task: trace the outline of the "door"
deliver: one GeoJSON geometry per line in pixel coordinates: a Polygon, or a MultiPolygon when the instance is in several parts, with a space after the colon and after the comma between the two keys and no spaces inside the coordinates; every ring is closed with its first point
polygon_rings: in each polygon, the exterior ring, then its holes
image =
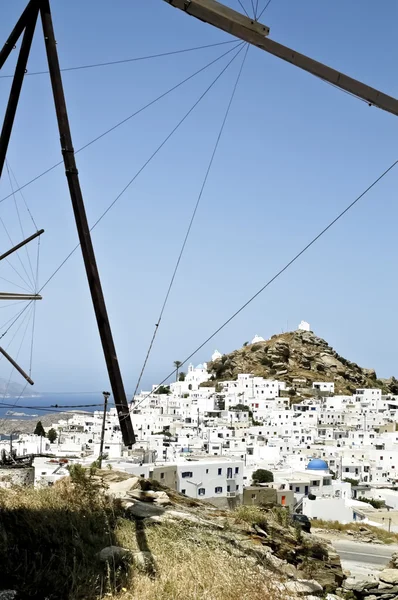
{"type": "Polygon", "coordinates": [[[309,486],[305,486],[305,495],[308,495],[309,491],[309,486]]]}

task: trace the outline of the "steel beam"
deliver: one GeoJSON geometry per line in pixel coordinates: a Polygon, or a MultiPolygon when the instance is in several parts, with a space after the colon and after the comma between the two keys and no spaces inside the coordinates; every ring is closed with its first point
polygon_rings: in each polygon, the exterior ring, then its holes
{"type": "Polygon", "coordinates": [[[25,371],[17,364],[5,350],[1,347],[0,348],[0,352],[13,366],[26,380],[30,385],[34,385],[33,381],[25,371]]]}
{"type": "Polygon", "coordinates": [[[40,9],[53,94],[56,111],[63,158],[81,248],[93,304],[107,367],[114,400],[117,407],[124,444],[129,447],[135,443],[135,437],[128,405],[115,348],[96,261],[77,170],[66,105],[54,33],[49,0],[41,0],[40,9]]]}
{"type": "Polygon", "coordinates": [[[44,233],[44,229],[41,229],[31,236],[27,238],[6,252],[1,255],[0,256],[0,261],[4,259],[30,242],[39,236],[43,233],[44,233]]]}
{"type": "Polygon", "coordinates": [[[0,178],[1,178],[12,129],[22,86],[25,75],[27,63],[30,51],[38,14],[38,10],[33,6],[28,5],[29,10],[24,19],[24,24],[26,20],[26,26],[20,50],[6,110],[0,138],[0,178]]]}
{"type": "Polygon", "coordinates": [[[27,24],[29,20],[31,15],[31,11],[38,11],[39,0],[31,0],[26,7],[11,33],[8,38],[0,52],[0,69],[2,68],[8,57],[14,48],[19,38],[27,24]]]}
{"type": "Polygon", "coordinates": [[[16,293],[0,292],[0,300],[13,300],[17,301],[20,300],[41,300],[42,296],[38,294],[22,294],[16,293]]]}
{"type": "Polygon", "coordinates": [[[319,62],[268,38],[269,28],[213,0],[163,0],[173,6],[182,10],[187,13],[267,52],[304,70],[377,107],[398,116],[398,100],[384,93],[319,62]]]}

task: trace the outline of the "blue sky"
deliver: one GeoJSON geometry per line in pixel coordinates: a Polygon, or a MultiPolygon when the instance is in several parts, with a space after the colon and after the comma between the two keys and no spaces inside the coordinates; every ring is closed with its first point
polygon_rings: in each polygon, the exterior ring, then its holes
{"type": "MultiPolygon", "coordinates": [[[[396,159],[397,118],[359,101],[313,77],[255,48],[251,48],[144,379],[144,388],[168,375],[174,359],[183,359],[396,159]]],[[[303,318],[340,353],[361,365],[376,368],[378,376],[398,375],[396,340],[398,335],[395,300],[398,290],[396,272],[397,168],[366,196],[358,205],[196,356],[194,362],[207,360],[215,348],[227,353],[258,333],[265,337],[295,327],[303,318]]],[[[240,54],[178,131],[92,233],[119,358],[128,392],[134,388],[183,237],[201,185],[241,61],[240,54]]],[[[385,0],[381,6],[370,0],[323,2],[313,0],[273,0],[261,19],[270,26],[272,38],[398,97],[396,28],[398,5],[394,0],[385,0]]],[[[226,41],[229,36],[178,11],[160,0],[120,0],[115,1],[52,2],[61,67],[124,59],[226,41]]],[[[109,386],[80,253],[76,252],[44,291],[36,316],[33,374],[38,390],[79,391],[99,390],[109,386]]],[[[63,73],[75,149],[80,147],[228,49],[223,46],[159,59],[63,73]]],[[[76,157],[90,223],[95,221],[227,63],[228,56],[76,157]]],[[[8,155],[10,165],[19,183],[24,183],[61,159],[48,76],[27,76],[8,155]]],[[[37,225],[47,230],[41,242],[40,281],[44,282],[78,241],[62,166],[23,190],[37,225]]],[[[5,39],[26,2],[17,0],[1,8],[0,39],[5,39]]],[[[21,238],[12,197],[0,204],[0,215],[16,240],[21,238]]],[[[42,39],[36,34],[29,71],[46,68],[42,39]]],[[[1,79],[0,104],[3,111],[11,79],[1,79]]],[[[18,356],[25,367],[29,360],[29,334],[18,356]]],[[[1,198],[9,193],[10,187],[6,172],[0,183],[1,198]]],[[[9,349],[16,356],[23,326],[9,349]]],[[[34,229],[22,207],[26,234],[34,229]]],[[[0,362],[0,376],[8,377],[10,367],[0,362]]],[[[2,265],[0,275],[12,279],[8,265],[2,265]]],[[[1,311],[4,323],[15,307],[1,311]]],[[[10,245],[3,234],[1,250],[10,245]]],[[[12,72],[12,61],[1,72],[12,72]]],[[[229,0],[228,4],[239,10],[237,1],[229,0]]]]}

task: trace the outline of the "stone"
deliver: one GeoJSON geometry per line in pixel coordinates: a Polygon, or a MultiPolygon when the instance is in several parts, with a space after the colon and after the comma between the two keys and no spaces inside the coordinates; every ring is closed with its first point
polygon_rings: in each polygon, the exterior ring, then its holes
{"type": "Polygon", "coordinates": [[[4,591],[0,591],[0,600],[12,600],[17,599],[17,591],[13,590],[2,590],[4,591]]]}
{"type": "Polygon", "coordinates": [[[317,581],[313,580],[298,580],[296,581],[291,581],[283,584],[286,590],[291,593],[295,594],[299,596],[306,596],[312,594],[323,594],[323,588],[317,581]]]}
{"type": "Polygon", "coordinates": [[[224,526],[218,523],[217,523],[203,519],[189,513],[186,513],[174,510],[168,510],[166,514],[168,518],[187,521],[204,526],[209,526],[213,528],[220,529],[220,530],[224,529],[224,526]]]}
{"type": "Polygon", "coordinates": [[[147,503],[141,502],[136,501],[129,506],[126,510],[126,515],[131,518],[135,518],[142,519],[155,516],[159,516],[163,514],[164,510],[162,507],[147,503]]]}
{"type": "Polygon", "coordinates": [[[352,591],[360,593],[366,590],[376,588],[379,584],[379,579],[373,576],[362,577],[354,578],[356,577],[350,577],[343,582],[343,587],[345,591],[352,591]]]}
{"type": "Polygon", "coordinates": [[[110,546],[104,548],[99,552],[98,556],[101,562],[113,562],[120,563],[124,559],[130,555],[130,551],[122,547],[116,546],[110,546]]]}
{"type": "Polygon", "coordinates": [[[398,552],[396,552],[392,554],[390,562],[388,566],[390,568],[398,569],[398,552]]]}
{"type": "Polygon", "coordinates": [[[155,560],[154,556],[151,552],[147,551],[141,551],[133,554],[133,564],[138,568],[146,571],[153,568],[155,560]]]}
{"type": "Polygon", "coordinates": [[[398,569],[394,569],[388,568],[380,572],[379,577],[382,582],[393,584],[398,584],[398,569]]]}
{"type": "Polygon", "coordinates": [[[123,481],[115,482],[108,482],[108,488],[107,493],[112,496],[116,498],[125,498],[126,494],[138,486],[139,482],[139,477],[132,477],[123,481]]]}
{"type": "Polygon", "coordinates": [[[390,589],[394,587],[392,584],[381,581],[379,582],[378,588],[379,590],[384,589],[382,590],[390,589]]]}
{"type": "Polygon", "coordinates": [[[329,593],[327,594],[326,595],[325,600],[341,600],[341,597],[337,595],[329,593]]]}

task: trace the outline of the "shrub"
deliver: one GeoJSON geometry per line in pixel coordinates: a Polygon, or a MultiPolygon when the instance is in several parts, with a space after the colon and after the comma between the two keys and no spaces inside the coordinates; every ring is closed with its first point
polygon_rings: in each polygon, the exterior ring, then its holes
{"type": "Polygon", "coordinates": [[[252,479],[254,482],[263,483],[270,483],[274,481],[273,473],[271,471],[264,469],[258,469],[252,473],[252,479]]]}

